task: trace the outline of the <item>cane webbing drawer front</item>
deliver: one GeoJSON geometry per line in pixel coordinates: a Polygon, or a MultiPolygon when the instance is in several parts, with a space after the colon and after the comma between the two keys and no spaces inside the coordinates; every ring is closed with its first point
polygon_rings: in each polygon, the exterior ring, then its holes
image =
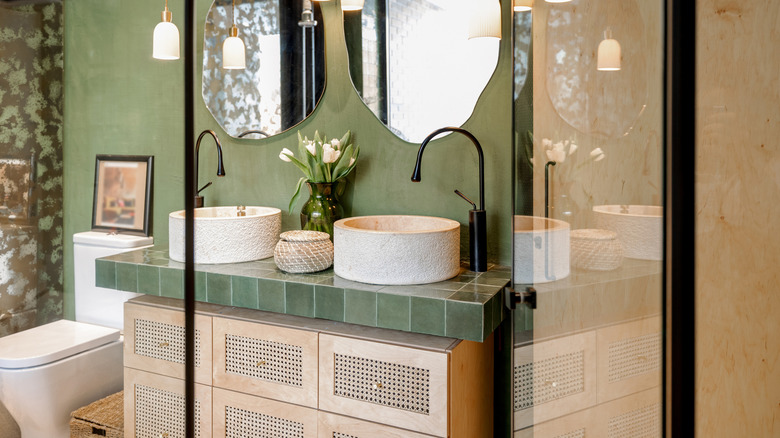
{"type": "MultiPolygon", "coordinates": [[[[184,312],[136,304],[129,302],[125,304],[125,327],[124,362],[125,366],[184,379],[184,347],[185,341],[184,312]]],[[[212,317],[195,314],[195,352],[196,382],[211,385],[212,335],[212,317]]]]}
{"type": "Polygon", "coordinates": [[[214,437],[241,438],[315,438],[317,434],[317,410],[285,403],[243,393],[226,390],[219,388],[214,388],[214,403],[213,407],[214,423],[214,437]]]}
{"type": "Polygon", "coordinates": [[[382,423],[439,436],[447,436],[447,389],[449,358],[447,353],[430,351],[322,334],[320,338],[320,354],[319,405],[322,410],[353,416],[368,420],[381,419],[382,423]]]}
{"type": "Polygon", "coordinates": [[[597,334],[598,356],[598,386],[599,402],[604,402],[655,387],[660,385],[662,361],[662,346],[660,318],[654,317],[604,328],[598,330],[597,334]]]}
{"type": "Polygon", "coordinates": [[[319,411],[318,416],[319,421],[318,426],[318,438],[430,438],[430,435],[425,435],[393,427],[370,422],[350,417],[319,411]]]}
{"type": "MultiPolygon", "coordinates": [[[[162,436],[169,438],[185,438],[184,423],[185,409],[184,382],[178,379],[129,368],[125,368],[125,411],[124,420],[126,436],[132,436],[136,438],[158,438],[162,436]]],[[[211,388],[204,385],[196,384],[195,403],[195,437],[211,437],[211,388]]]]}
{"type": "Polygon", "coordinates": [[[548,341],[541,342],[515,349],[513,374],[514,392],[515,429],[522,428],[592,406],[596,403],[596,337],[593,331],[548,341]]]}
{"type": "Polygon", "coordinates": [[[245,321],[217,318],[214,323],[214,386],[317,408],[317,346],[318,333],[310,331],[293,329],[245,321]]]}

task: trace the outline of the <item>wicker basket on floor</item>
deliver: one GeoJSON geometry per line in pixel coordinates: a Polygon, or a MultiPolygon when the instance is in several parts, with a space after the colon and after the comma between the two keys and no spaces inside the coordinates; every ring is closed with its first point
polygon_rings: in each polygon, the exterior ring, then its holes
{"type": "Polygon", "coordinates": [[[123,395],[123,390],[105,398],[101,399],[79,409],[72,413],[72,417],[70,423],[71,438],[92,438],[96,437],[123,438],[124,434],[123,429],[123,416],[124,412],[123,395]]]}

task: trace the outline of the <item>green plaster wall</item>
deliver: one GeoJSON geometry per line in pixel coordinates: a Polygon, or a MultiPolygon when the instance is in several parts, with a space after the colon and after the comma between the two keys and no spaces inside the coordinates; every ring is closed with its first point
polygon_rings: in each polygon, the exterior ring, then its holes
{"type": "MultiPolygon", "coordinates": [[[[152,32],[160,17],[163,2],[146,0],[119,1],[83,0],[65,3],[65,191],[66,317],[73,317],[72,234],[90,229],[95,154],[134,154],[155,156],[153,232],[157,244],[167,244],[167,213],[184,208],[183,61],[158,61],[151,58],[152,32]]],[[[478,196],[477,157],[475,149],[465,137],[452,135],[434,142],[425,151],[421,184],[409,182],[419,146],[398,139],[378,121],[354,91],[349,78],[339,2],[320,2],[325,20],[327,84],[315,113],[297,127],[310,137],[316,129],[331,138],[351,129],[361,149],[361,157],[343,201],[349,216],[400,213],[448,217],[464,224],[462,249],[467,255],[468,205],[452,192],[456,187],[475,200],[478,196]]],[[[200,186],[211,180],[215,183],[203,192],[207,205],[265,205],[285,209],[300,174],[293,166],[278,159],[281,148],[297,146],[296,129],[266,140],[237,140],[225,135],[200,98],[196,98],[196,134],[207,128],[217,131],[224,149],[227,177],[216,179],[216,155],[209,139],[201,146],[200,186]]],[[[503,0],[503,33],[498,68],[480,99],[472,117],[463,125],[479,139],[485,152],[485,203],[488,217],[489,260],[505,264],[511,264],[511,183],[512,97],[510,37],[511,1],[503,0]]],[[[197,35],[202,35],[203,25],[211,0],[197,0],[197,35]]],[[[174,1],[170,5],[175,23],[183,33],[183,3],[174,1]]],[[[299,227],[297,212],[293,215],[283,214],[283,229],[299,227]]],[[[200,78],[201,59],[196,60],[196,78],[200,78]]],[[[200,97],[200,84],[197,80],[195,93],[200,97]]],[[[202,40],[199,36],[196,47],[202,49],[202,40]]]]}

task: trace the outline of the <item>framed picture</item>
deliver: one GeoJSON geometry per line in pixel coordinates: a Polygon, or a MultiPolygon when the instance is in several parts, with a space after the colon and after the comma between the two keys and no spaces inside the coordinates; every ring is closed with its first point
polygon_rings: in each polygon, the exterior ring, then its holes
{"type": "Polygon", "coordinates": [[[150,218],[153,168],[153,156],[101,155],[97,155],[96,159],[92,225],[92,230],[112,230],[148,236],[150,232],[150,218]]]}

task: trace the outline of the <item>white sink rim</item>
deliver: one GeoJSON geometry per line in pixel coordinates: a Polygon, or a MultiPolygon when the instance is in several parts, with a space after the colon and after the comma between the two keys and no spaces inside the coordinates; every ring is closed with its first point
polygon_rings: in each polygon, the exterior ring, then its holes
{"type": "Polygon", "coordinates": [[[635,205],[601,205],[592,207],[594,212],[625,217],[636,217],[659,218],[663,215],[663,206],[643,205],[635,205]],[[625,209],[629,212],[627,213],[620,212],[625,209]]]}
{"type": "MultiPolygon", "coordinates": [[[[272,257],[281,229],[281,210],[273,207],[245,206],[246,216],[237,216],[237,206],[220,206],[196,208],[194,230],[195,235],[194,262],[198,264],[216,264],[239,263],[272,257]]],[[[169,213],[169,256],[171,260],[184,262],[184,232],[185,210],[180,210],[169,213]]]]}
{"type": "Polygon", "coordinates": [[[659,261],[663,259],[662,237],[663,233],[663,207],[651,205],[637,205],[618,204],[614,205],[599,205],[593,207],[594,221],[597,227],[616,232],[623,249],[624,256],[629,258],[659,261]]]}
{"type": "Polygon", "coordinates": [[[334,224],[334,273],[345,279],[369,284],[390,285],[405,285],[433,283],[446,280],[455,276],[460,272],[460,223],[450,219],[427,216],[399,215],[376,215],[341,219],[334,224]]]}
{"type": "Polygon", "coordinates": [[[513,278],[516,283],[525,284],[540,284],[560,280],[570,275],[570,224],[562,220],[537,216],[514,215],[513,220],[513,246],[514,250],[513,261],[513,278]]]}

